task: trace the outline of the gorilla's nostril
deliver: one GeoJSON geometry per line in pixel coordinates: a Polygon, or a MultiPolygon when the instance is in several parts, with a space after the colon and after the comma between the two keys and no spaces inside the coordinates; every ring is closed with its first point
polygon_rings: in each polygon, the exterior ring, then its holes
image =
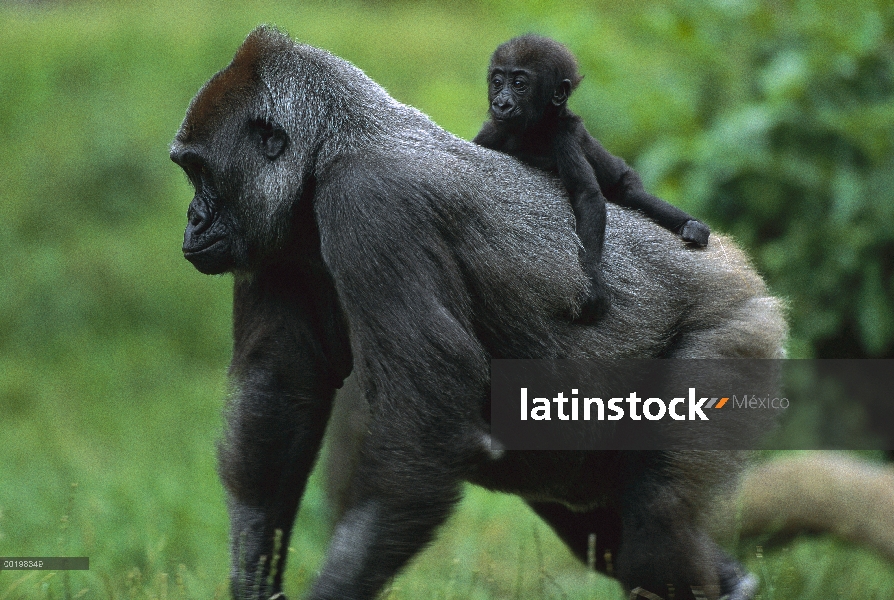
{"type": "Polygon", "coordinates": [[[194,233],[200,233],[209,227],[212,220],[212,212],[209,206],[203,200],[196,198],[190,205],[187,213],[187,217],[189,225],[194,231],[194,233]]]}

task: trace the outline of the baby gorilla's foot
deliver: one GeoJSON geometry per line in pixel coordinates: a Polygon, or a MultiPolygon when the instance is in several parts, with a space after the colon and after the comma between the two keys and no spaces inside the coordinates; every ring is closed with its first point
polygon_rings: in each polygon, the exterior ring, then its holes
{"type": "Polygon", "coordinates": [[[597,269],[595,272],[591,272],[591,281],[590,288],[588,293],[581,303],[580,312],[573,321],[578,324],[591,324],[596,322],[602,318],[607,312],[610,306],[610,299],[602,278],[601,271],[597,269]]]}
{"type": "Polygon", "coordinates": [[[710,230],[706,225],[696,220],[689,220],[684,225],[680,233],[680,234],[684,241],[693,243],[701,247],[707,246],[710,230]]]}

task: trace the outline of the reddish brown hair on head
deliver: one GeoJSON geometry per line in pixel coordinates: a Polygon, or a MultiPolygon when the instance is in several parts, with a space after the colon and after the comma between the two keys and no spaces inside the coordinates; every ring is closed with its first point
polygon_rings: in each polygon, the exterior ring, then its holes
{"type": "Polygon", "coordinates": [[[212,77],[198,93],[189,107],[184,124],[177,138],[186,141],[195,133],[196,122],[214,128],[218,116],[223,113],[228,113],[234,98],[241,96],[248,89],[260,83],[260,64],[263,57],[272,55],[270,51],[275,47],[286,45],[290,47],[294,45],[288,36],[275,28],[267,26],[259,26],[250,33],[238,50],[229,66],[212,77]]]}

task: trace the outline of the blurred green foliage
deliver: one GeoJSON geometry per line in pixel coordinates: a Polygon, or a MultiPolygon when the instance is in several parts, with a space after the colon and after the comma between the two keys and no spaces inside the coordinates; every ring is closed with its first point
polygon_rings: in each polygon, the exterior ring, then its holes
{"type": "MultiPolygon", "coordinates": [[[[226,575],[226,520],[213,462],[230,347],[230,280],[201,276],[181,257],[179,248],[190,192],[185,179],[167,159],[167,147],[192,96],[209,76],[227,64],[244,36],[259,22],[276,23],[298,38],[351,60],[403,102],[419,107],[447,129],[470,140],[486,116],[484,73],[491,49],[513,35],[533,30],[565,41],[579,57],[586,78],[571,102],[593,133],[642,172],[648,188],[737,238],[791,309],[791,356],[894,357],[894,8],[887,2],[676,0],[650,4],[571,0],[558,5],[500,0],[451,4],[395,2],[155,2],[144,3],[0,3],[0,551],[0,555],[83,553],[92,558],[89,574],[45,579],[43,574],[0,573],[0,598],[75,596],[84,588],[88,597],[211,596],[222,592],[226,575]]],[[[612,582],[587,578],[544,528],[516,502],[475,492],[441,540],[396,582],[392,597],[430,596],[457,597],[588,597],[616,593],[612,582]]],[[[843,569],[810,570],[830,547],[808,545],[790,555],[767,559],[764,571],[787,574],[785,598],[868,597],[864,590],[892,589],[894,577],[880,562],[835,546],[831,551],[843,569]]],[[[325,548],[327,511],[319,487],[312,484],[299,518],[288,584],[293,591],[308,584],[325,548]]]]}
{"type": "Polygon", "coordinates": [[[756,4],[744,11],[742,6],[663,14],[654,21],[655,36],[665,41],[696,83],[694,127],[655,141],[646,147],[638,163],[647,181],[665,198],[685,200],[718,229],[731,232],[747,247],[776,292],[789,300],[793,339],[790,349],[794,355],[825,357],[894,357],[894,4],[862,1],[850,5],[820,1],[756,4]]]}

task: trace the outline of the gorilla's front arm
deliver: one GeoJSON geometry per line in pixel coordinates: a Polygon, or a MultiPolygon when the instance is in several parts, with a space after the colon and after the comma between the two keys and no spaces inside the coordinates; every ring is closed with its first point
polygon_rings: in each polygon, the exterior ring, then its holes
{"type": "Polygon", "coordinates": [[[312,267],[296,265],[267,269],[234,284],[234,354],[230,370],[234,390],[227,413],[225,438],[219,449],[219,471],[226,490],[231,523],[231,581],[234,598],[268,597],[271,590],[280,590],[292,524],[310,472],[317,456],[335,391],[351,368],[347,339],[328,276],[312,267]],[[268,588],[270,566],[279,564],[268,588]],[[277,529],[282,535],[276,544],[277,529]]]}

